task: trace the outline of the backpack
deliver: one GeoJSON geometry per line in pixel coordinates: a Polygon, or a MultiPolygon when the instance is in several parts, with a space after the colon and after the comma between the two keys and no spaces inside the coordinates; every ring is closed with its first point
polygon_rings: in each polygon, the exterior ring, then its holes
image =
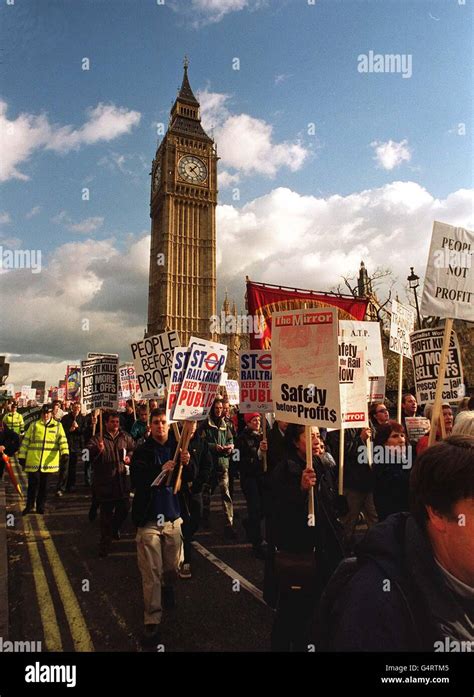
{"type": "Polygon", "coordinates": [[[329,642],[332,635],[332,628],[334,621],[334,615],[337,605],[338,599],[344,596],[345,590],[355,575],[361,567],[361,565],[357,557],[353,556],[344,559],[340,562],[327,584],[321,597],[318,613],[316,630],[317,638],[318,650],[323,651],[330,650],[329,646],[329,642]]]}

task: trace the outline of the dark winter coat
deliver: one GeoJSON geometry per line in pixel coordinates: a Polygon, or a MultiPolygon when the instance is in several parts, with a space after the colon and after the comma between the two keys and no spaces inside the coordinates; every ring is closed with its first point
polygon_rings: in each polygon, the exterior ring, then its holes
{"type": "Polygon", "coordinates": [[[217,453],[217,445],[225,446],[226,445],[233,445],[233,437],[230,428],[223,417],[218,425],[209,417],[199,429],[199,433],[203,434],[209,448],[213,463],[213,467],[214,473],[223,471],[229,468],[230,454],[217,453]]]}
{"type": "Polygon", "coordinates": [[[5,448],[5,454],[10,457],[15,454],[18,450],[20,446],[20,439],[18,434],[3,423],[3,428],[0,432],[0,445],[3,445],[5,448]]]}
{"type": "Polygon", "coordinates": [[[273,517],[272,528],[273,540],[277,548],[291,552],[309,552],[315,548],[319,582],[321,590],[344,555],[342,540],[342,527],[337,517],[347,511],[340,509],[345,500],[338,496],[336,473],[335,468],[326,467],[318,457],[313,457],[313,466],[316,472],[317,484],[314,490],[315,508],[315,526],[308,526],[308,492],[301,489],[301,477],[306,464],[293,449],[291,454],[274,469],[271,478],[273,517]]]}
{"type": "Polygon", "coordinates": [[[136,445],[131,436],[120,430],[114,439],[108,432],[104,430],[103,439],[105,448],[103,454],[99,453],[99,436],[92,437],[87,445],[89,451],[93,474],[92,490],[98,503],[114,500],[125,499],[129,497],[130,489],[130,478],[126,473],[126,468],[123,462],[124,450],[130,458],[136,445]]]}
{"type": "MultiPolygon", "coordinates": [[[[436,562],[426,533],[410,513],[397,513],[371,528],[357,549],[358,568],[339,592],[331,606],[331,613],[324,612],[324,640],[320,645],[321,649],[331,651],[391,652],[396,651],[435,651],[435,641],[442,641],[447,637],[456,641],[474,641],[474,600],[463,599],[448,587],[436,562]]],[[[323,596],[321,608],[327,607],[327,598],[323,596]]],[[[331,591],[332,579],[326,593],[331,591]]]]}
{"type": "MultiPolygon", "coordinates": [[[[131,485],[135,492],[132,507],[132,520],[137,527],[143,527],[151,518],[150,512],[153,505],[153,491],[151,485],[161,471],[166,461],[173,458],[176,446],[176,442],[173,436],[169,437],[167,442],[163,446],[157,445],[155,440],[150,436],[134,451],[130,469],[131,485]]],[[[193,481],[197,473],[196,459],[191,456],[190,464],[182,469],[182,488],[187,487],[188,483],[193,481]]],[[[174,486],[178,468],[175,466],[170,486],[174,486]]]]}
{"type": "Polygon", "coordinates": [[[259,478],[263,478],[263,461],[258,456],[259,445],[262,439],[262,435],[252,430],[247,426],[237,438],[236,443],[236,448],[239,453],[238,469],[242,478],[250,477],[259,478]]]}
{"type": "Polygon", "coordinates": [[[86,419],[82,414],[78,414],[75,418],[72,413],[67,413],[61,420],[62,425],[67,439],[70,453],[80,453],[84,446],[84,434],[86,426],[86,419]],[[71,432],[70,429],[74,421],[76,421],[78,425],[77,429],[71,432]]]}
{"type": "MultiPolygon", "coordinates": [[[[364,456],[365,452],[365,445],[360,436],[360,429],[346,429],[344,436],[344,479],[343,477],[344,488],[363,493],[373,492],[374,482],[373,472],[364,456]]],[[[340,431],[336,430],[328,433],[326,438],[326,442],[330,451],[334,458],[336,463],[339,461],[340,431]]]]}

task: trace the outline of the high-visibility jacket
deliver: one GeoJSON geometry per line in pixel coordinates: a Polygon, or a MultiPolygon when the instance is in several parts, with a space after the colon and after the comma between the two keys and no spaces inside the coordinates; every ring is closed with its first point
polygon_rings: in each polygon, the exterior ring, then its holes
{"type": "Polygon", "coordinates": [[[25,473],[31,473],[39,470],[45,473],[55,473],[59,471],[60,456],[69,454],[67,439],[62,424],[53,418],[46,423],[41,419],[31,424],[28,429],[25,435],[18,455],[19,459],[26,459],[25,473]]]}
{"type": "Polygon", "coordinates": [[[3,419],[3,423],[7,425],[10,429],[14,431],[19,435],[23,435],[24,431],[24,422],[23,418],[21,414],[17,412],[9,412],[4,415],[3,419]]]}

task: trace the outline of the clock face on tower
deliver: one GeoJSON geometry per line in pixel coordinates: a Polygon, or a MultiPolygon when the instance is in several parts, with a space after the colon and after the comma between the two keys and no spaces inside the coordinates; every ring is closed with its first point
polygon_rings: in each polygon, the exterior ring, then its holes
{"type": "Polygon", "coordinates": [[[189,155],[188,156],[184,156],[179,160],[178,167],[178,172],[181,178],[190,183],[201,183],[205,181],[207,177],[207,168],[204,162],[199,157],[189,155]]]}

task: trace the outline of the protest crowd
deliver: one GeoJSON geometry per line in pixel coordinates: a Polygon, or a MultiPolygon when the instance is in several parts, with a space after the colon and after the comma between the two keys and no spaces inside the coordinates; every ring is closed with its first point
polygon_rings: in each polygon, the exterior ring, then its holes
{"type": "MultiPolygon", "coordinates": [[[[195,533],[208,528],[217,515],[224,546],[245,545],[262,570],[263,599],[273,611],[273,625],[266,649],[274,651],[474,651],[474,396],[468,396],[453,318],[474,322],[472,303],[449,299],[439,283],[468,288],[473,275],[452,273],[450,279],[429,261],[421,307],[424,316],[444,317],[444,326],[415,329],[415,311],[392,299],[389,348],[399,359],[398,398],[387,401],[380,321],[365,321],[367,301],[322,296],[310,307],[311,291],[296,293],[278,289],[282,304],[266,316],[264,336],[239,352],[238,380],[230,379],[225,371],[228,347],[214,340],[191,336],[184,347],[175,329],[131,343],[132,363],[120,365],[118,354],[92,353],[70,372],[77,377],[65,398],[45,399],[41,406],[28,405],[21,414],[14,398],[3,402],[0,429],[2,467],[16,488],[15,469],[21,467],[29,479],[23,516],[47,514],[47,496],[66,497],[79,485],[90,490],[90,525],[98,518],[97,554],[105,563],[130,513],[136,532],[136,557],[143,589],[143,644],[153,645],[160,641],[163,612],[176,605],[175,584],[194,577],[195,533]],[[234,501],[237,490],[245,496],[246,514],[237,530],[234,501]],[[412,360],[414,384],[403,383],[404,361],[412,360]],[[220,498],[221,516],[211,506],[212,497],[220,498]]],[[[273,305],[277,290],[247,281],[248,311],[273,305]]],[[[434,222],[432,250],[471,235],[467,230],[434,222]]]]}

